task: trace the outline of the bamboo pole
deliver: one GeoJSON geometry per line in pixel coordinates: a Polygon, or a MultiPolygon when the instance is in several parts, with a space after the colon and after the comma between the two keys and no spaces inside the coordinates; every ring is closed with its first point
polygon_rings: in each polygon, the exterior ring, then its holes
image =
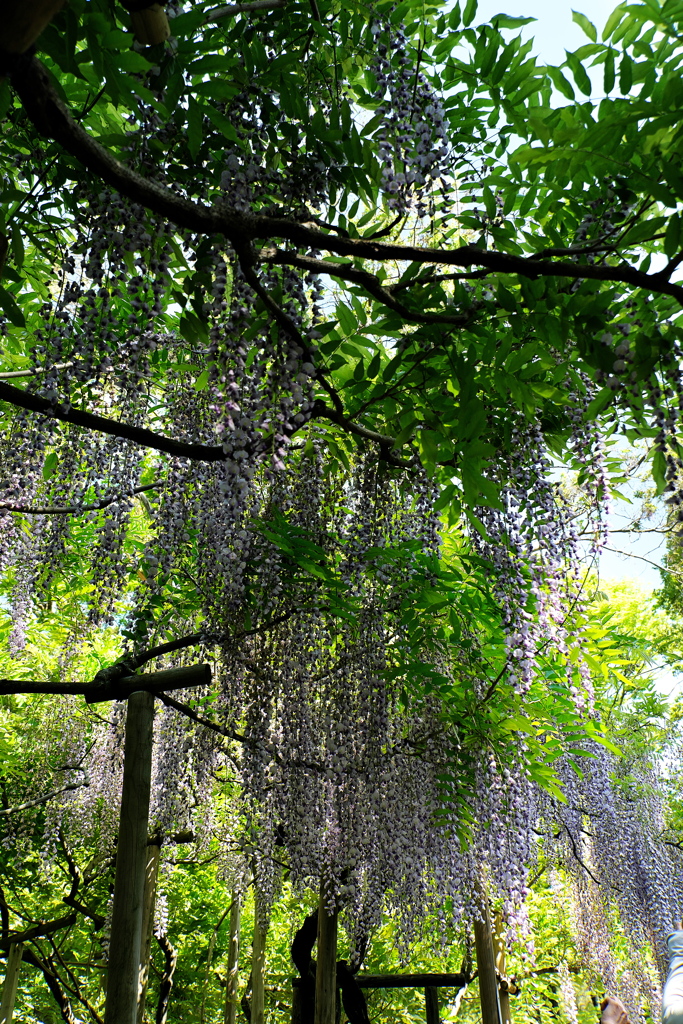
{"type": "Polygon", "coordinates": [[[474,931],[482,1020],[482,1024],[502,1024],[493,942],[491,922],[486,891],[483,885],[480,890],[479,907],[481,917],[474,920],[474,931]]]}
{"type": "Polygon", "coordinates": [[[0,1002],[0,1024],[11,1024],[13,1015],[18,985],[19,973],[23,952],[23,943],[13,943],[10,947],[9,951],[6,972],[2,992],[2,998],[0,1002]]]}
{"type": "Polygon", "coordinates": [[[230,913],[228,956],[226,978],[226,992],[224,1018],[224,1024],[236,1024],[236,1018],[239,1001],[238,987],[239,983],[239,959],[241,908],[241,902],[242,896],[240,890],[234,890],[232,905],[230,913]]]}
{"type": "Polygon", "coordinates": [[[265,1018],[265,962],[266,942],[268,927],[260,925],[258,911],[258,903],[255,898],[251,984],[252,983],[250,1024],[264,1024],[265,1018]]]}
{"type": "Polygon", "coordinates": [[[150,965],[156,895],[161,847],[161,839],[155,838],[147,847],[141,933],[141,944],[137,1024],[143,1024],[145,1013],[145,1007],[150,965]]]}
{"type": "Polygon", "coordinates": [[[321,883],[318,918],[316,979],[314,1024],[336,1024],[336,977],[338,912],[336,907],[330,915],[326,903],[324,881],[321,883]]]}
{"type": "Polygon", "coordinates": [[[136,1024],[139,992],[145,876],[147,863],[147,844],[151,773],[154,696],[146,692],[135,692],[128,700],[125,737],[123,783],[118,840],[104,1024],[136,1024]]]}

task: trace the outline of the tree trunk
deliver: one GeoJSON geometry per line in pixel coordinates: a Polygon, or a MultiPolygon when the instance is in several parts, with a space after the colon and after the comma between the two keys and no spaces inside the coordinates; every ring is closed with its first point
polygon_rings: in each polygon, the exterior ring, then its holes
{"type": "Polygon", "coordinates": [[[474,923],[475,943],[482,1018],[482,1024],[501,1024],[501,1014],[495,963],[491,922],[486,891],[483,885],[480,890],[479,908],[482,920],[475,918],[474,923]]]}
{"type": "Polygon", "coordinates": [[[252,967],[252,977],[251,1013],[250,1020],[251,1024],[264,1024],[265,1016],[265,959],[267,928],[260,925],[258,917],[258,905],[255,898],[252,967]]]}
{"type": "Polygon", "coordinates": [[[151,946],[154,924],[154,914],[161,846],[160,841],[155,840],[147,846],[141,932],[141,943],[138,1008],[137,1015],[137,1024],[143,1024],[145,1013],[146,994],[148,985],[151,953],[151,946]]]}
{"type": "Polygon", "coordinates": [[[325,883],[321,883],[318,919],[316,985],[315,994],[315,1024],[336,1024],[336,996],[337,992],[336,977],[337,945],[338,913],[336,907],[331,915],[325,905],[325,883]]]}
{"type": "Polygon", "coordinates": [[[59,1008],[63,1021],[67,1024],[79,1024],[72,1010],[68,999],[56,975],[52,964],[34,954],[28,946],[24,950],[23,959],[42,972],[46,984],[59,1008]]]}
{"type": "Polygon", "coordinates": [[[0,1024],[11,1024],[13,1015],[18,984],[19,972],[23,954],[23,943],[15,943],[10,946],[5,977],[0,1005],[0,1024]]]}
{"type": "Polygon", "coordinates": [[[152,749],[154,698],[150,693],[138,691],[128,699],[124,755],[124,772],[117,851],[106,1002],[104,1024],[136,1024],[140,980],[143,910],[146,868],[152,749]]]}
{"type": "Polygon", "coordinates": [[[497,913],[495,919],[495,929],[493,939],[495,965],[499,981],[498,988],[502,1024],[511,1024],[511,1012],[509,992],[506,974],[506,947],[503,932],[504,925],[501,913],[497,913]]]}
{"type": "Polygon", "coordinates": [[[160,982],[155,1024],[166,1024],[167,1020],[174,975],[177,962],[177,952],[171,944],[166,935],[157,938],[158,943],[164,954],[165,963],[163,975],[160,982]]]}
{"type": "Polygon", "coordinates": [[[228,956],[226,978],[226,990],[224,1020],[224,1024],[236,1024],[236,1018],[239,1001],[238,987],[239,983],[239,958],[241,907],[242,893],[235,889],[230,914],[228,956]]]}

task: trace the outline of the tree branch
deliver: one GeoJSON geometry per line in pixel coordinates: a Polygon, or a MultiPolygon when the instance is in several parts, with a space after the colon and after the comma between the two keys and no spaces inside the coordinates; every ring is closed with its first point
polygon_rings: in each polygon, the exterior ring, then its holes
{"type": "Polygon", "coordinates": [[[71,791],[90,785],[90,781],[86,774],[86,778],[82,782],[68,784],[56,790],[50,792],[38,798],[31,800],[19,805],[12,807],[0,809],[0,815],[6,815],[20,812],[45,803],[64,792],[71,791]]]}
{"type": "Polygon", "coordinates": [[[137,487],[123,493],[106,498],[98,502],[88,505],[29,507],[8,503],[0,503],[0,510],[16,512],[28,515],[53,514],[81,514],[93,511],[98,511],[126,498],[148,491],[161,488],[165,485],[161,483],[153,483],[137,487]]]}
{"type": "Polygon", "coordinates": [[[48,370],[59,370],[69,368],[76,364],[73,362],[66,362],[68,363],[56,364],[52,367],[43,367],[31,368],[14,371],[0,372],[0,380],[24,378],[33,378],[42,373],[48,372],[48,370]]]}
{"type": "Polygon", "coordinates": [[[561,823],[569,838],[574,856],[579,865],[583,868],[593,881],[598,885],[602,884],[599,879],[595,876],[591,870],[582,859],[579,854],[574,837],[565,822],[561,822],[561,823]]]}
{"type": "Polygon", "coordinates": [[[177,961],[177,952],[164,934],[163,936],[156,936],[159,945],[164,955],[164,971],[159,986],[158,999],[155,1020],[155,1024],[166,1024],[175,969],[177,961]]]}
{"type": "MultiPolygon", "coordinates": [[[[467,313],[434,313],[411,310],[393,296],[393,289],[382,285],[376,275],[364,269],[348,264],[337,263],[300,255],[273,247],[260,250],[259,256],[269,264],[294,266],[315,273],[328,275],[359,284],[378,302],[398,313],[407,321],[426,324],[438,323],[451,325],[456,328],[462,328],[470,324],[473,318],[471,311],[467,313]]],[[[450,278],[454,275],[441,275],[450,278]]]]}
{"type": "Polygon", "coordinates": [[[683,572],[669,569],[650,559],[644,556],[614,548],[610,546],[605,545],[603,549],[604,550],[643,561],[658,569],[660,571],[674,576],[683,577],[683,572]]]}
{"type": "Polygon", "coordinates": [[[201,716],[188,705],[178,701],[163,692],[159,692],[156,696],[165,705],[177,711],[198,724],[226,738],[242,743],[246,743],[247,741],[245,736],[210,720],[201,716]]]}
{"type": "MultiPolygon", "coordinates": [[[[245,278],[254,291],[260,298],[275,320],[299,345],[303,352],[305,360],[315,367],[315,359],[305,339],[296,325],[283,309],[279,306],[259,280],[252,263],[241,255],[240,264],[245,278]]],[[[337,412],[343,413],[343,404],[338,394],[331,384],[326,380],[321,370],[316,369],[315,378],[330,397],[337,412]]],[[[248,250],[251,256],[255,258],[252,247],[248,250]]]]}
{"type": "Polygon", "coordinates": [[[343,412],[339,412],[329,408],[324,402],[318,400],[314,405],[314,418],[325,418],[336,424],[346,431],[371,441],[379,445],[382,452],[382,458],[391,464],[401,468],[412,468],[412,463],[392,455],[391,450],[396,442],[392,436],[382,434],[356,423],[348,418],[343,412]]]}
{"type": "Polygon", "coordinates": [[[235,212],[203,205],[177,195],[155,181],[146,179],[125,165],[87,133],[73,118],[52,86],[47,71],[36,58],[24,56],[5,60],[12,84],[39,134],[58,142],[90,171],[125,196],[179,225],[200,233],[225,235],[239,251],[255,240],[281,238],[304,248],[322,249],[344,256],[379,261],[395,260],[469,268],[480,266],[499,273],[535,278],[549,276],[623,283],[652,292],[672,295],[683,305],[683,286],[672,283],[656,274],[648,274],[630,267],[528,258],[466,245],[451,249],[438,249],[362,239],[350,239],[328,234],[318,228],[291,218],[235,212]]]}
{"type": "Polygon", "coordinates": [[[253,13],[286,7],[290,0],[251,0],[251,2],[227,5],[222,7],[215,8],[207,12],[204,19],[204,24],[215,22],[226,17],[236,16],[245,13],[253,13]]]}
{"type": "Polygon", "coordinates": [[[222,445],[213,446],[180,442],[156,433],[146,428],[137,427],[87,412],[60,405],[56,405],[45,399],[0,381],[0,401],[68,423],[129,440],[146,447],[174,456],[197,461],[222,461],[226,458],[222,445]]]}
{"type": "Polygon", "coordinates": [[[295,612],[293,610],[272,619],[259,626],[233,634],[223,634],[201,631],[181,637],[147,649],[135,654],[127,656],[118,664],[128,671],[138,669],[151,660],[193,646],[197,646],[201,644],[212,645],[231,645],[238,641],[250,636],[257,635],[289,620],[295,612]]]}
{"type": "MultiPolygon", "coordinates": [[[[215,462],[224,460],[226,456],[222,445],[213,446],[180,442],[147,429],[133,426],[90,413],[54,404],[45,399],[7,384],[0,382],[0,401],[78,426],[126,439],[151,449],[193,461],[215,462]]],[[[395,465],[407,468],[410,464],[388,455],[395,442],[393,438],[373,431],[354,423],[345,416],[340,398],[336,396],[340,408],[330,409],[321,399],[315,402],[310,418],[325,418],[334,422],[346,431],[379,444],[384,449],[383,458],[395,465]]],[[[317,380],[331,396],[337,393],[321,375],[317,380]]],[[[267,446],[267,439],[263,440],[263,451],[267,446]]]]}
{"type": "Polygon", "coordinates": [[[78,917],[78,913],[71,913],[62,917],[49,922],[41,922],[23,932],[15,933],[10,933],[7,938],[0,940],[0,948],[7,949],[13,944],[18,943],[25,943],[40,938],[46,937],[55,932],[68,927],[76,923],[78,917]]]}
{"type": "Polygon", "coordinates": [[[22,960],[32,965],[42,972],[46,983],[56,1001],[62,1015],[63,1020],[68,1024],[78,1024],[72,1010],[68,999],[54,970],[50,968],[46,962],[31,951],[31,950],[24,948],[22,960]]]}

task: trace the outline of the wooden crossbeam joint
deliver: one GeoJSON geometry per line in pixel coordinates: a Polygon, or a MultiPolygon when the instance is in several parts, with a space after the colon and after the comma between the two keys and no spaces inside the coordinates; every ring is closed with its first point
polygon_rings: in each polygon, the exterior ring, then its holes
{"type": "Polygon", "coordinates": [[[101,670],[96,676],[93,683],[84,689],[84,696],[87,704],[101,703],[105,701],[126,699],[135,691],[158,692],[207,685],[211,682],[211,667],[207,664],[184,667],[139,675],[132,674],[124,663],[101,670]]]}

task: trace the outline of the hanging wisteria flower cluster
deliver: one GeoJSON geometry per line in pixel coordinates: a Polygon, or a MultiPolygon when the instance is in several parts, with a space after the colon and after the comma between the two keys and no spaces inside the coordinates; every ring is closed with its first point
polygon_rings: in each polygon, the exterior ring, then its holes
{"type": "MultiPolygon", "coordinates": [[[[501,507],[481,507],[478,512],[486,529],[486,537],[473,531],[472,544],[493,565],[495,594],[500,604],[507,651],[507,677],[519,695],[527,693],[539,671],[544,672],[543,660],[546,655],[560,655],[565,659],[570,687],[577,707],[582,708],[591,696],[590,675],[580,656],[581,638],[573,633],[570,613],[577,600],[581,559],[576,526],[551,477],[551,466],[542,432],[536,423],[521,422],[513,426],[511,436],[511,457],[507,460],[500,458],[492,470],[500,486],[501,507]]],[[[602,495],[597,493],[595,505],[598,509],[602,495]]]]}
{"type": "Polygon", "coordinates": [[[667,831],[664,801],[665,777],[650,760],[627,764],[600,744],[587,742],[579,769],[568,755],[559,766],[566,802],[555,801],[542,793],[539,808],[544,851],[551,863],[558,864],[567,872],[571,885],[579,951],[604,982],[605,990],[620,997],[628,1009],[630,1020],[640,1020],[646,1007],[654,1016],[658,1011],[659,989],[668,969],[665,937],[680,918],[683,877],[683,857],[675,843],[664,842],[667,831]],[[618,953],[620,937],[614,926],[615,911],[630,953],[629,970],[623,970],[624,955],[618,953]],[[650,961],[649,951],[654,952],[654,962],[650,961]]]}
{"type": "Polygon", "coordinates": [[[446,119],[441,100],[422,71],[416,69],[407,49],[407,40],[404,28],[389,21],[376,20],[371,23],[372,51],[370,67],[377,84],[372,99],[377,104],[377,116],[381,117],[379,156],[382,166],[382,187],[388,198],[388,207],[402,215],[414,206],[419,217],[427,213],[426,200],[438,179],[445,189],[450,173],[450,152],[446,128],[446,119]]]}
{"type": "MultiPolygon", "coordinates": [[[[483,473],[499,499],[478,510],[466,555],[485,568],[492,638],[472,610],[465,571],[446,609],[418,603],[439,581],[442,529],[435,480],[419,465],[417,436],[437,417],[443,375],[422,409],[413,395],[427,379],[432,347],[456,358],[469,342],[458,313],[418,309],[411,291],[356,264],[356,242],[372,243],[372,261],[391,227],[343,227],[332,194],[340,183],[348,198],[366,178],[380,218],[384,203],[397,214],[422,217],[439,194],[447,204],[453,164],[443,103],[404,26],[381,12],[363,27],[378,161],[367,160],[355,179],[337,121],[340,94],[314,67],[297,115],[286,86],[261,88],[256,62],[235,65],[240,79],[208,107],[192,95],[192,145],[187,149],[153,106],[137,95],[125,120],[121,152],[145,183],[195,202],[212,203],[215,232],[181,227],[113,188],[87,179],[74,188],[79,211],[65,226],[63,256],[33,332],[22,385],[42,411],[16,413],[0,450],[0,570],[11,576],[14,629],[10,641],[17,656],[25,642],[25,625],[54,595],[74,589],[83,621],[67,641],[73,649],[105,622],[120,626],[130,656],[170,635],[194,638],[177,663],[198,656],[215,662],[215,683],[209,692],[176,694],[184,715],[167,705],[156,714],[151,828],[166,836],[177,830],[218,843],[226,879],[253,871],[261,916],[268,916],[285,868],[300,893],[323,885],[328,904],[341,908],[354,946],[377,925],[384,907],[400,920],[403,952],[432,913],[444,934],[455,923],[473,919],[484,888],[502,908],[510,939],[533,951],[525,899],[543,828],[548,852],[570,872],[577,894],[578,928],[610,983],[617,984],[604,942],[611,906],[624,920],[638,921],[629,936],[635,946],[660,937],[677,908],[682,881],[679,857],[656,843],[660,809],[619,776],[616,760],[597,744],[586,746],[588,768],[579,776],[569,758],[559,767],[567,805],[556,802],[533,780],[531,744],[499,726],[506,713],[531,716],[529,704],[549,680],[577,713],[589,716],[592,680],[581,648],[580,541],[550,458],[539,415],[499,406],[488,439],[507,438],[483,473]],[[389,370],[414,324],[431,328],[420,354],[426,376],[389,370]],[[286,240],[219,232],[222,221],[288,218],[286,240]],[[339,263],[292,239],[312,224],[344,241],[339,263]],[[322,325],[339,296],[321,274],[352,284],[353,321],[322,325]],[[92,429],[59,421],[85,408],[92,429]],[[401,424],[395,439],[379,432],[384,416],[401,424]],[[230,795],[218,809],[212,798],[222,785],[230,795]],[[319,118],[323,144],[308,123],[319,118]]],[[[620,411],[635,409],[647,391],[666,489],[676,506],[682,502],[680,449],[675,438],[683,406],[679,348],[656,353],[645,389],[638,369],[646,319],[628,306],[594,344],[606,368],[596,372],[620,411]]],[[[70,751],[69,780],[87,780],[45,809],[45,867],[55,852],[60,828],[111,851],[121,774],[123,709],[81,725],[59,741],[70,751]]],[[[608,484],[600,432],[589,421],[595,381],[575,373],[566,387],[567,451],[581,461],[591,504],[592,556],[604,542],[608,484]]],[[[494,303],[495,295],[474,262],[452,263],[467,277],[465,310],[494,303]]],[[[578,246],[615,225],[596,205],[574,237],[578,246]]],[[[487,234],[504,229],[506,208],[502,191],[487,214],[487,234]]],[[[623,994],[636,1021],[645,975],[623,994]]],[[[279,56],[268,28],[261,35],[266,65],[279,56]]],[[[435,271],[419,283],[436,285],[455,276],[435,271]]],[[[462,468],[451,451],[439,468],[462,468]]],[[[566,290],[574,297],[583,284],[578,278],[566,290]]]]}

